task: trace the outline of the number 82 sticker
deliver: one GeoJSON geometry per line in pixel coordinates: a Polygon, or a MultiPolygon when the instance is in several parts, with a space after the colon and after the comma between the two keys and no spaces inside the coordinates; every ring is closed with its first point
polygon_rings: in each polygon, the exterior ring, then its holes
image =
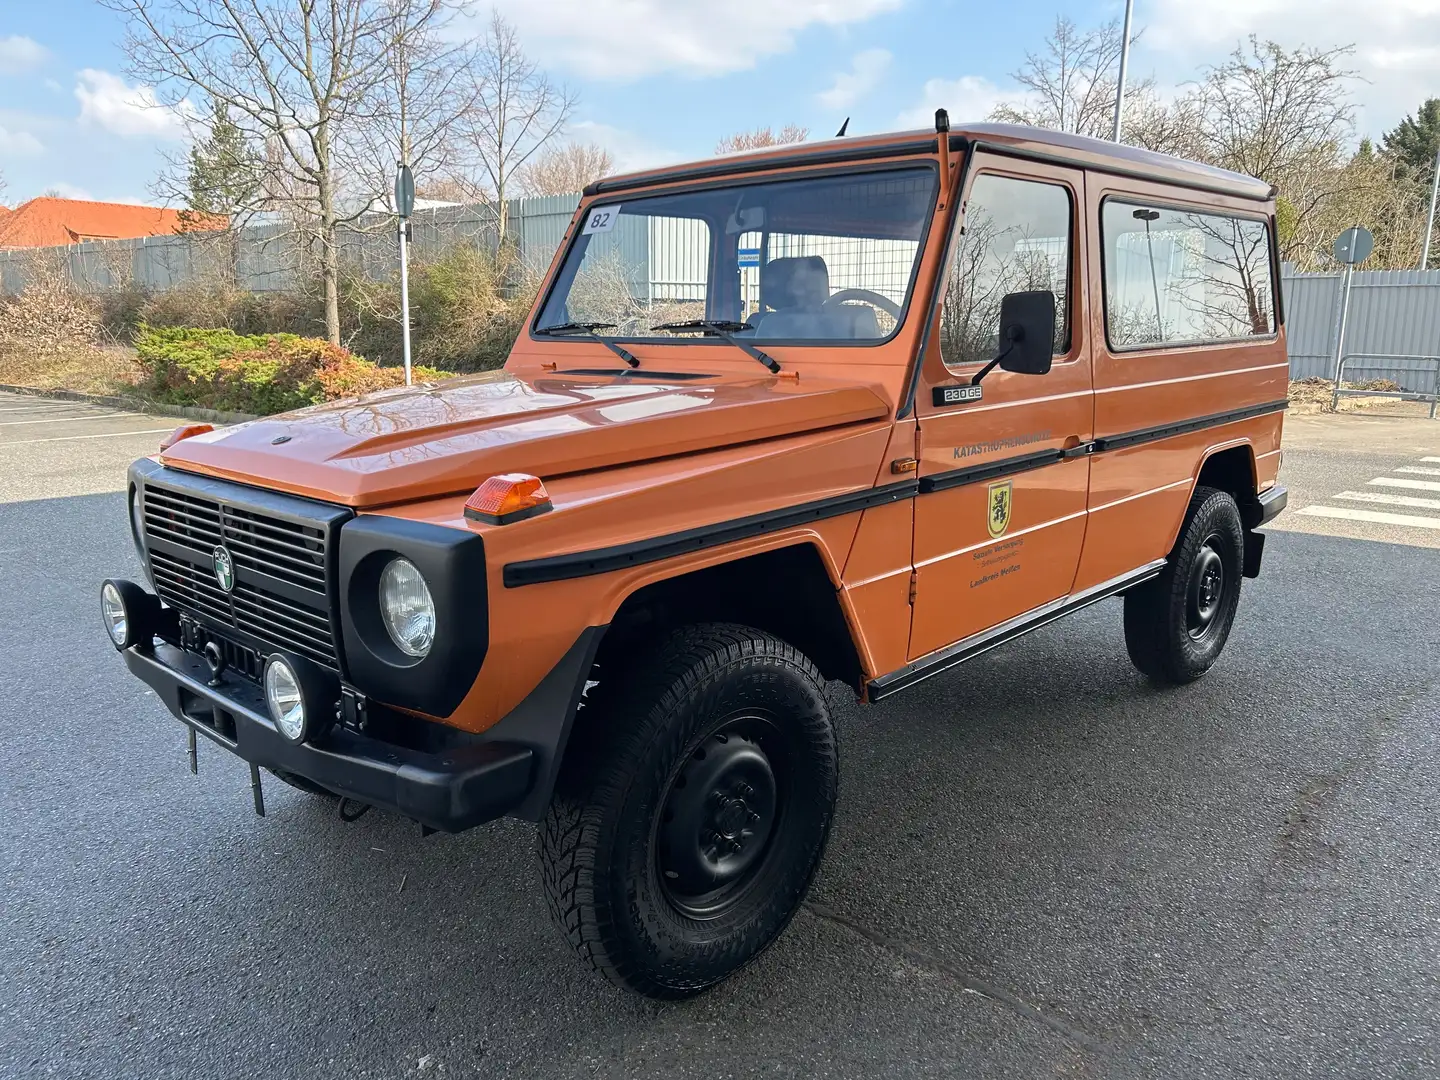
{"type": "Polygon", "coordinates": [[[609,232],[614,228],[621,208],[618,204],[593,209],[588,213],[586,221],[582,230],[582,235],[609,232]]]}

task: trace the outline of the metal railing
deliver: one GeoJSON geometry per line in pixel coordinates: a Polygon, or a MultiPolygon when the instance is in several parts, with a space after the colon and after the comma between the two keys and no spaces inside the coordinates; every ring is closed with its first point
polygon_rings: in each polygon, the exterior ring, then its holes
{"type": "MultiPolygon", "coordinates": [[[[1395,398],[1407,401],[1426,401],[1430,402],[1429,419],[1435,419],[1437,414],[1437,404],[1440,400],[1440,356],[1367,353],[1351,353],[1342,357],[1337,366],[1334,388],[1332,392],[1332,412],[1337,406],[1340,395],[1395,398]],[[1377,360],[1435,364],[1435,390],[1429,393],[1402,390],[1394,391],[1383,391],[1343,387],[1345,366],[1352,361],[1372,361],[1377,360]]],[[[1413,367],[1405,370],[1418,370],[1413,367]]]]}

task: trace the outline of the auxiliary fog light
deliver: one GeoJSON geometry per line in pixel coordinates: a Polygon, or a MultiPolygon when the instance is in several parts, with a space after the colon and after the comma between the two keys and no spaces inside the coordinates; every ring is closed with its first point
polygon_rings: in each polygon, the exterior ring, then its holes
{"type": "Polygon", "coordinates": [[[263,685],[268,711],[280,734],[291,743],[314,742],[334,724],[336,703],[339,697],[339,688],[332,675],[302,659],[276,653],[267,658],[264,671],[263,685]]]}
{"type": "Polygon", "coordinates": [[[124,650],[138,644],[147,644],[153,639],[160,622],[160,606],[158,600],[135,583],[125,580],[107,579],[101,586],[101,607],[102,621],[110,639],[117,650],[124,650]]]}

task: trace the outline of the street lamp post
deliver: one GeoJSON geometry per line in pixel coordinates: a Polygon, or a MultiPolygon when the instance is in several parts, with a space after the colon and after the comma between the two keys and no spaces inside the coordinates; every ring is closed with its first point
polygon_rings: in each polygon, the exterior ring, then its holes
{"type": "Polygon", "coordinates": [[[1122,43],[1119,65],[1115,106],[1112,129],[1112,141],[1119,142],[1121,137],[1123,105],[1125,93],[1133,11],[1133,0],[1126,0],[1125,13],[1123,22],[1122,43]]]}
{"type": "Polygon", "coordinates": [[[1435,174],[1432,180],[1432,188],[1423,249],[1419,267],[1421,271],[1428,269],[1430,250],[1437,209],[1437,195],[1440,195],[1440,145],[1437,145],[1435,168],[1435,174]]]}

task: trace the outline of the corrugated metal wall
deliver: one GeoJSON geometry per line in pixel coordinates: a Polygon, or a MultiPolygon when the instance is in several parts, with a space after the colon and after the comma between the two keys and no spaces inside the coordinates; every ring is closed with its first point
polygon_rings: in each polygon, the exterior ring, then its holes
{"type": "MultiPolygon", "coordinates": [[[[1345,339],[1345,354],[1382,354],[1440,358],[1440,271],[1376,271],[1353,273],[1345,339]]],[[[1282,277],[1291,378],[1319,377],[1332,378],[1343,274],[1293,274],[1287,271],[1282,277]]],[[[1436,364],[1416,361],[1370,359],[1346,364],[1346,381],[1388,377],[1407,390],[1433,393],[1436,389],[1436,364]]]]}

